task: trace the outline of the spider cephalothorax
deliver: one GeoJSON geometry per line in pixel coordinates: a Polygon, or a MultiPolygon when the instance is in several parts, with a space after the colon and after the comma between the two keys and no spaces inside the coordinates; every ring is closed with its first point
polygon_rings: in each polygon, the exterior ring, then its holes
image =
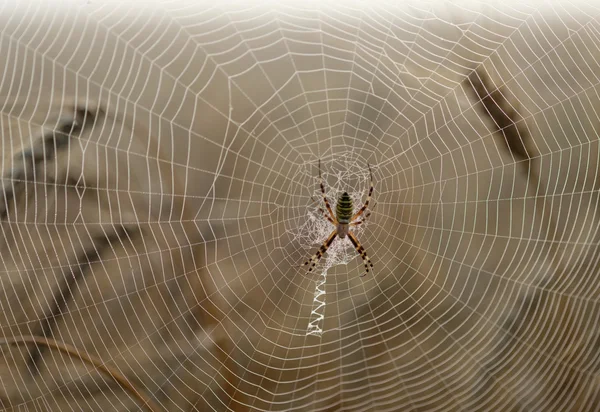
{"type": "Polygon", "coordinates": [[[336,214],[334,214],[327,198],[321,173],[320,160],[319,161],[319,172],[320,186],[323,199],[327,212],[320,207],[319,210],[324,216],[335,228],[320,248],[303,266],[311,264],[309,271],[310,273],[337,236],[344,239],[347,235],[363,260],[366,271],[361,277],[366,275],[373,266],[366,252],[350,228],[362,224],[370,215],[369,211],[362,219],[357,220],[366,210],[370,202],[373,191],[373,176],[369,165],[368,165],[370,176],[370,189],[366,200],[364,204],[356,214],[352,215],[353,209],[353,200],[347,192],[342,193],[338,199],[336,206],[336,214]]]}

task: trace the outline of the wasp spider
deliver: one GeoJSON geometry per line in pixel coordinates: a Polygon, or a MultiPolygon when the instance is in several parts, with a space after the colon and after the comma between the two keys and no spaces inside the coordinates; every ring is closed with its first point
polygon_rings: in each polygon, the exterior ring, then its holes
{"type": "Polygon", "coordinates": [[[327,198],[321,172],[321,165],[319,159],[319,173],[320,187],[323,199],[327,212],[320,207],[319,210],[324,216],[335,228],[317,252],[301,266],[310,265],[309,272],[313,271],[316,265],[338,235],[342,239],[348,236],[357,251],[363,260],[366,271],[361,277],[365,276],[369,271],[369,267],[373,268],[373,265],[365,250],[356,237],[350,229],[351,227],[360,225],[371,215],[368,211],[361,219],[357,220],[366,210],[372,197],[373,189],[373,178],[370,166],[367,164],[370,175],[370,189],[366,201],[356,214],[352,215],[353,209],[353,203],[352,199],[347,192],[342,193],[338,199],[336,207],[336,214],[334,214],[327,198]]]}

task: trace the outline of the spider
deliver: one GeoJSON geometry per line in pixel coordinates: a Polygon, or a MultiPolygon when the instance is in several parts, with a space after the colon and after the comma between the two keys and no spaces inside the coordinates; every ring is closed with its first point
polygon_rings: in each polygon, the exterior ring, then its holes
{"type": "MultiPolygon", "coordinates": [[[[373,190],[373,178],[371,169],[369,164],[367,164],[370,175],[370,189],[366,200],[364,204],[356,214],[352,215],[353,207],[353,203],[352,199],[347,192],[342,193],[338,199],[336,207],[336,214],[335,216],[327,198],[321,172],[321,163],[319,159],[319,173],[320,187],[323,199],[327,212],[320,207],[319,210],[323,215],[335,228],[317,252],[301,266],[306,266],[312,262],[309,272],[313,270],[318,262],[338,235],[342,239],[348,236],[351,242],[361,257],[363,261],[366,271],[361,277],[366,276],[369,271],[369,267],[373,268],[373,265],[365,250],[359,242],[355,235],[350,231],[350,227],[360,225],[372,214],[368,212],[360,220],[356,220],[364,213],[368,206],[372,196],[373,190]]],[[[316,199],[312,198],[316,202],[316,199]]]]}

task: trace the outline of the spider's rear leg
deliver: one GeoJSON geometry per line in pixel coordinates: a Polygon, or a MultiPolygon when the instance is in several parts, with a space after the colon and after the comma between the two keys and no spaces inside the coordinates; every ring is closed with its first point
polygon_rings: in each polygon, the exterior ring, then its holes
{"type": "Polygon", "coordinates": [[[38,167],[43,164],[56,158],[58,152],[69,148],[71,135],[81,133],[85,128],[93,124],[96,109],[89,110],[85,107],[74,106],[74,114],[60,118],[57,126],[45,133],[30,146],[14,156],[14,162],[12,168],[1,178],[0,193],[0,221],[8,218],[9,207],[11,203],[16,209],[15,195],[21,192],[26,184],[37,181],[38,167]]]}
{"type": "Polygon", "coordinates": [[[348,232],[348,236],[362,259],[366,270],[366,271],[367,272],[359,277],[363,277],[367,275],[369,271],[369,267],[373,268],[374,267],[364,248],[362,246],[356,237],[352,232],[348,232]]]}
{"type": "Polygon", "coordinates": [[[316,253],[312,255],[310,259],[305,262],[302,266],[305,266],[312,262],[311,266],[308,271],[311,272],[331,244],[337,236],[337,228],[332,232],[327,239],[316,253]]]}

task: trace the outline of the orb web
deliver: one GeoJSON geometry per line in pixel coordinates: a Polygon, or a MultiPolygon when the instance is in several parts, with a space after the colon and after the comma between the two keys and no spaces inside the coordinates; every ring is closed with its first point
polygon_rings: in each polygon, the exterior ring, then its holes
{"type": "Polygon", "coordinates": [[[60,2],[33,1],[0,3],[2,66],[0,81],[1,170],[0,199],[0,407],[27,410],[220,410],[297,411],[598,410],[598,183],[598,7],[592,2],[374,1],[220,2],[75,0],[60,2]],[[312,273],[302,266],[334,229],[317,208],[324,208],[316,166],[320,158],[328,200],[334,208],[341,192],[349,192],[356,212],[367,196],[370,164],[374,173],[373,213],[354,232],[376,267],[365,278],[362,260],[348,239],[336,239],[312,273]]]}
{"type": "MultiPolygon", "coordinates": [[[[342,192],[347,192],[350,196],[353,203],[352,217],[356,215],[364,204],[368,195],[371,183],[371,176],[366,165],[361,172],[352,171],[359,165],[346,153],[341,153],[331,161],[338,169],[334,171],[320,170],[325,189],[325,194],[333,211],[342,192]],[[353,188],[352,182],[357,182],[362,189],[353,188]],[[330,186],[327,182],[333,182],[330,186]]],[[[321,336],[323,332],[322,325],[325,316],[326,298],[326,286],[327,272],[335,266],[346,265],[355,260],[358,256],[355,248],[348,237],[341,240],[338,236],[327,250],[326,254],[308,274],[316,274],[314,299],[307,331],[307,335],[321,336]]],[[[328,214],[320,187],[317,182],[317,188],[311,195],[312,204],[308,206],[304,222],[300,222],[296,229],[291,229],[291,236],[297,238],[300,243],[317,250],[327,239],[336,227],[327,218],[328,214]]],[[[363,222],[351,228],[352,233],[360,240],[362,232],[369,226],[368,219],[376,203],[370,203],[370,209],[365,211],[360,219],[354,220],[363,222]]],[[[307,256],[311,256],[313,252],[307,247],[307,256]]],[[[301,266],[305,271],[311,266],[301,266]]]]}

